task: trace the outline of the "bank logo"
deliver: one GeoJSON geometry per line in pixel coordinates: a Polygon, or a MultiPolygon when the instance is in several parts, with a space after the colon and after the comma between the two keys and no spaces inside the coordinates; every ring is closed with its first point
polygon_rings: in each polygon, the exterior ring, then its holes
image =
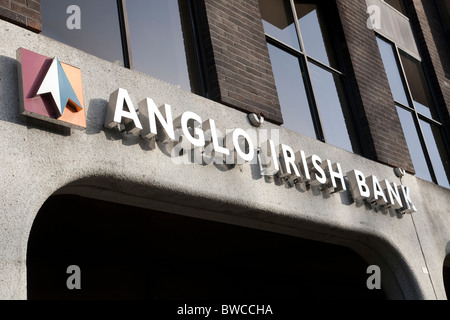
{"type": "Polygon", "coordinates": [[[53,59],[22,48],[17,50],[17,56],[19,63],[19,85],[21,89],[21,113],[28,116],[40,119],[75,129],[84,130],[86,127],[86,118],[82,85],[81,70],[77,68],[62,62],[56,57],[53,59]]]}

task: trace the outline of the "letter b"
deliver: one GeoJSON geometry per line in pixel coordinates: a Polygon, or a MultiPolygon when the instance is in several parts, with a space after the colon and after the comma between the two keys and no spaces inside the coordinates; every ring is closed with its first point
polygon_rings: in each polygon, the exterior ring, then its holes
{"type": "Polygon", "coordinates": [[[79,267],[80,266],[72,265],[67,268],[67,274],[71,274],[73,275],[69,276],[66,282],[67,288],[70,290],[76,289],[79,290],[81,289],[81,271],[79,267]]]}
{"type": "Polygon", "coordinates": [[[229,313],[228,308],[228,306],[226,305],[222,305],[222,314],[221,312],[222,315],[227,314],[229,313]]]}

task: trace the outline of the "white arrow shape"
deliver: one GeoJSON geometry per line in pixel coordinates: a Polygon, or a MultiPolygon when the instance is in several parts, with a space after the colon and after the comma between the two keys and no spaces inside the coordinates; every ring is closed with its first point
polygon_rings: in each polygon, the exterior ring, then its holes
{"type": "Polygon", "coordinates": [[[62,111],[63,113],[61,102],[59,83],[58,69],[58,65],[59,61],[56,57],[52,62],[52,63],[37,93],[39,95],[50,93],[58,109],[59,113],[58,117],[62,116],[62,111]]]}

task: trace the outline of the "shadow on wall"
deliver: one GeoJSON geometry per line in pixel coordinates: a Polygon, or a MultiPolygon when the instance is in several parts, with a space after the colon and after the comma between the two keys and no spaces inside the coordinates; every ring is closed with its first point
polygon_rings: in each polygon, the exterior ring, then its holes
{"type": "Polygon", "coordinates": [[[20,115],[19,100],[19,84],[17,74],[17,66],[18,62],[14,59],[0,55],[0,86],[1,98],[0,120],[10,122],[22,124],[26,121],[20,115]]]}
{"type": "Polygon", "coordinates": [[[0,90],[1,94],[0,101],[0,121],[3,121],[17,124],[27,126],[28,129],[35,128],[48,132],[64,136],[69,136],[72,131],[68,128],[51,123],[45,121],[24,116],[20,114],[20,108],[18,74],[17,72],[18,64],[17,60],[4,56],[0,56],[0,90]]]}
{"type": "MultiPolygon", "coordinates": [[[[173,147],[178,148],[177,142],[165,143],[161,143],[153,139],[149,141],[133,135],[113,129],[108,129],[104,127],[105,116],[107,111],[109,102],[104,99],[89,99],[89,105],[87,109],[87,127],[84,134],[91,135],[104,135],[107,141],[118,142],[125,146],[133,146],[137,145],[144,151],[151,151],[157,149],[178,164],[197,164],[205,166],[209,164],[203,163],[204,153],[197,157],[198,148],[193,152],[188,151],[187,156],[183,156],[183,152],[173,152],[173,147]]],[[[0,112],[0,120],[27,126],[30,130],[35,128],[63,136],[71,136],[71,129],[54,124],[20,115],[17,67],[18,62],[14,59],[0,55],[0,92],[6,92],[1,98],[4,100],[0,112]]],[[[250,166],[251,176],[253,180],[263,180],[267,183],[278,187],[290,189],[295,188],[298,192],[305,193],[309,193],[313,196],[328,199],[332,196],[327,190],[320,190],[317,188],[312,188],[307,184],[298,183],[294,185],[275,176],[262,175],[262,168],[260,159],[256,156],[257,162],[249,164],[250,166]]],[[[240,170],[244,170],[236,164],[227,164],[214,161],[213,151],[207,157],[215,168],[221,171],[240,170]]],[[[384,215],[389,215],[394,218],[402,218],[391,210],[375,208],[366,203],[356,203],[356,207],[364,207],[365,210],[371,210],[384,215]]],[[[342,205],[349,206],[355,205],[351,197],[350,192],[346,191],[339,194],[342,205]]],[[[180,137],[181,141],[184,137],[180,137]]]]}
{"type": "MultiPolygon", "coordinates": [[[[121,132],[115,128],[109,129],[104,127],[104,121],[107,111],[109,102],[103,99],[90,99],[87,117],[88,126],[85,133],[89,135],[103,134],[108,141],[112,141],[121,142],[122,145],[127,146],[139,145],[142,150],[147,151],[152,151],[157,149],[173,161],[176,165],[191,165],[196,164],[202,166],[212,165],[220,171],[243,170],[241,166],[234,164],[227,164],[214,161],[216,155],[212,152],[211,162],[205,163],[203,158],[207,152],[196,148],[189,150],[183,151],[183,147],[178,147],[183,144],[182,136],[177,141],[168,143],[162,143],[154,138],[150,140],[144,139],[137,135],[128,134],[125,131],[121,132]],[[178,153],[172,150],[178,150],[182,151],[178,153]]],[[[287,189],[294,189],[301,193],[310,193],[311,196],[318,197],[322,196],[326,200],[333,196],[333,192],[326,188],[313,187],[307,183],[293,183],[280,178],[276,175],[264,175],[262,171],[261,157],[256,154],[262,150],[255,152],[255,162],[248,163],[244,164],[250,166],[251,176],[253,180],[264,180],[265,183],[272,184],[277,187],[283,187],[287,189]]],[[[393,218],[402,219],[402,215],[397,214],[395,210],[371,204],[363,201],[355,202],[352,198],[348,181],[345,181],[347,187],[345,192],[339,192],[340,201],[342,205],[349,206],[355,206],[369,211],[373,211],[378,214],[388,215],[393,218]]],[[[225,158],[217,158],[225,162],[225,158]]]]}
{"type": "Polygon", "coordinates": [[[19,99],[19,91],[17,70],[18,64],[16,60],[9,57],[3,56],[0,55],[0,86],[1,98],[0,120],[9,122],[18,123],[23,123],[24,119],[20,116],[19,99]]]}
{"type": "Polygon", "coordinates": [[[450,243],[449,241],[446,247],[446,253],[447,255],[444,261],[443,268],[443,275],[444,285],[447,297],[448,298],[450,298],[450,243]]]}

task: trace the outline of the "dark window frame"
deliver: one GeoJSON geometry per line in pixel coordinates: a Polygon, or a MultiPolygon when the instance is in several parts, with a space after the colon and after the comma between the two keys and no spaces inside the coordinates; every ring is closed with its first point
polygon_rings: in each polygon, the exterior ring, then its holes
{"type": "MultiPolygon", "coordinates": [[[[205,71],[203,64],[203,57],[200,48],[200,41],[198,33],[198,26],[196,25],[197,15],[193,1],[193,0],[187,0],[187,7],[189,23],[193,37],[193,49],[196,63],[198,88],[196,89],[192,88],[192,92],[200,95],[206,97],[208,96],[208,90],[206,82],[205,71]]],[[[117,0],[117,5],[121,35],[124,63],[124,67],[133,70],[135,70],[133,63],[133,54],[132,50],[128,17],[126,0],[117,0]]],[[[192,79],[191,70],[188,70],[189,78],[192,79]]]]}
{"type": "Polygon", "coordinates": [[[443,124],[437,120],[427,116],[417,110],[411,89],[407,79],[406,72],[401,57],[401,53],[413,58],[419,63],[423,71],[431,96],[433,107],[439,119],[443,119],[437,107],[435,94],[430,85],[430,80],[426,69],[423,64],[423,62],[420,58],[413,55],[402,49],[395,43],[382,35],[377,33],[375,36],[385,42],[392,47],[395,59],[409,105],[406,105],[394,99],[395,105],[411,113],[413,118],[414,123],[419,139],[422,150],[431,176],[432,182],[439,185],[439,180],[436,174],[436,170],[430,155],[430,151],[425,138],[424,132],[422,128],[421,121],[438,128],[441,134],[445,150],[448,156],[450,156],[448,138],[446,137],[443,124]]]}
{"type": "Polygon", "coordinates": [[[121,35],[122,46],[124,63],[124,67],[129,69],[133,69],[132,53],[130,37],[130,33],[128,19],[127,9],[126,4],[126,0],[117,0],[117,5],[121,35]]]}
{"type": "MultiPolygon", "coordinates": [[[[174,0],[178,5],[180,13],[180,22],[184,41],[179,47],[183,46],[186,59],[186,77],[189,82],[190,88],[185,85],[185,89],[195,94],[207,97],[207,86],[205,82],[205,68],[202,62],[204,58],[201,54],[200,39],[198,34],[199,30],[197,23],[198,16],[195,11],[194,4],[195,0],[174,0]]],[[[128,12],[130,2],[127,9],[127,0],[116,0],[111,2],[107,2],[108,8],[114,11],[113,21],[109,21],[107,28],[110,29],[113,24],[115,30],[110,32],[114,37],[114,41],[107,42],[114,44],[115,53],[121,66],[131,70],[138,70],[139,61],[135,55],[133,58],[132,39],[132,31],[133,21],[129,20],[128,12]]],[[[56,35],[46,34],[44,27],[43,34],[45,35],[89,53],[93,55],[112,62],[113,60],[100,53],[91,50],[84,45],[90,41],[84,37],[73,37],[79,40],[82,39],[80,43],[75,44],[67,38],[67,35],[56,35]]],[[[49,23],[55,18],[49,16],[42,22],[49,23]]],[[[46,5],[51,5],[52,1],[48,1],[46,5]]],[[[57,22],[62,24],[61,18],[57,22]]],[[[144,71],[141,72],[152,75],[144,71]]],[[[57,28],[53,27],[50,31],[57,28]]],[[[98,38],[95,43],[99,42],[98,38]]]]}
{"type": "MultiPolygon", "coordinates": [[[[352,98],[348,86],[348,80],[345,73],[332,66],[322,62],[309,55],[303,41],[302,32],[296,10],[294,0],[283,0],[285,5],[289,5],[289,14],[292,14],[293,19],[298,41],[300,46],[299,50],[266,33],[265,34],[267,43],[295,57],[299,62],[305,89],[316,137],[320,141],[326,143],[327,140],[322,119],[317,101],[315,88],[312,80],[309,63],[310,63],[340,78],[344,91],[344,98],[350,110],[351,116],[352,128],[346,128],[349,132],[350,142],[354,153],[361,154],[363,149],[361,147],[359,131],[355,117],[355,111],[353,108],[352,98]],[[356,131],[353,134],[349,131],[356,131]]],[[[343,58],[339,51],[334,48],[339,48],[338,40],[335,36],[330,37],[336,61],[337,67],[343,70],[344,68],[343,58]]],[[[337,23],[333,18],[332,24],[337,23]]]]}

